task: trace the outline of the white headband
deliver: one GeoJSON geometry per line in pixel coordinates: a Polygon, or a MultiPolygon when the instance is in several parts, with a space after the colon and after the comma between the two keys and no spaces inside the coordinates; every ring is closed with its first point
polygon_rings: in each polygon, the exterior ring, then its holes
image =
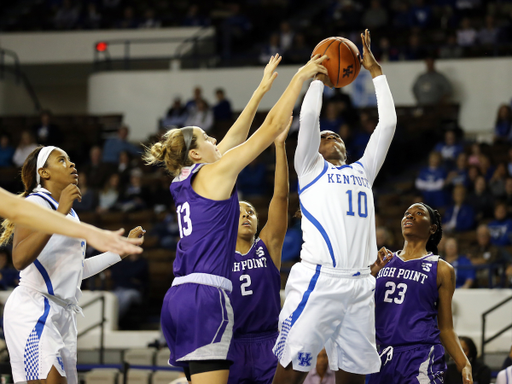
{"type": "Polygon", "coordinates": [[[43,168],[49,156],[54,149],[58,148],[54,146],[46,146],[41,149],[37,157],[36,174],[37,188],[41,187],[40,184],[40,176],[38,170],[41,168],[43,168]]]}

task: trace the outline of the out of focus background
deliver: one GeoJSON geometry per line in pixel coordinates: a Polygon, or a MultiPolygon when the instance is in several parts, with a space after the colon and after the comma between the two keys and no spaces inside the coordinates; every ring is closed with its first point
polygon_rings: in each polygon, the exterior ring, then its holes
{"type": "MultiPolygon", "coordinates": [[[[453,0],[316,0],[175,1],[155,0],[2,0],[0,7],[0,186],[14,193],[23,192],[19,170],[29,153],[39,144],[62,147],[77,165],[83,200],[74,206],[81,220],[107,229],[130,228],[140,225],[147,229],[144,254],[130,258],[82,284],[85,318],[79,319],[79,361],[82,380],[114,380],[118,373],[94,375],[95,364],[165,365],[166,348],[160,342],[159,317],[162,298],[173,280],[172,267],[179,231],[169,187],[171,179],[163,169],[144,165],[141,159],[142,147],[158,140],[169,128],[196,124],[220,141],[258,85],[269,57],[277,52],[283,56],[273,88],[262,101],[251,130],[259,126],[298,68],[307,62],[315,45],[328,36],[344,36],[361,48],[360,33],[366,28],[371,29],[372,49],[388,79],[397,109],[398,125],[387,159],[373,187],[377,212],[377,243],[394,251],[401,248],[400,219],[412,202],[423,201],[442,212],[445,235],[440,247],[440,255],[457,269],[457,287],[453,305],[456,332],[474,339],[480,358],[497,375],[512,346],[512,63],[512,0],[453,0]]],[[[325,90],[320,127],[338,132],[346,143],[350,163],[359,160],[378,121],[374,89],[368,72],[363,69],[355,81],[343,89],[325,90]]],[[[254,204],[263,227],[273,189],[274,148],[270,148],[241,173],[237,187],[242,198],[254,204]]],[[[289,227],[283,252],[282,282],[284,286],[291,265],[298,261],[302,239],[299,219],[293,217],[298,207],[297,178],[293,169],[300,105],[299,99],[287,145],[290,173],[289,227]]],[[[18,272],[12,268],[10,247],[0,249],[0,302],[4,302],[18,280],[18,272]]],[[[130,380],[170,382],[165,371],[133,372],[130,380]]],[[[88,258],[98,252],[88,248],[88,258]]]]}

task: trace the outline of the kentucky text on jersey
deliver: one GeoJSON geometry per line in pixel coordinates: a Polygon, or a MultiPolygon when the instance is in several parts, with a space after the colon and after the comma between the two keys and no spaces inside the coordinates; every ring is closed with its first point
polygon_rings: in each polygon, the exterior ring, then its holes
{"type": "Polygon", "coordinates": [[[352,175],[331,174],[329,172],[327,175],[328,179],[328,183],[347,184],[357,185],[365,187],[370,189],[371,187],[370,183],[368,181],[365,177],[360,177],[352,175]]]}
{"type": "MultiPolygon", "coordinates": [[[[399,279],[415,281],[424,284],[426,279],[428,279],[428,275],[425,274],[418,271],[414,271],[412,270],[393,267],[385,267],[378,272],[377,278],[386,277],[395,277],[399,279]]],[[[430,269],[426,266],[423,268],[428,268],[428,272],[430,269]]]]}

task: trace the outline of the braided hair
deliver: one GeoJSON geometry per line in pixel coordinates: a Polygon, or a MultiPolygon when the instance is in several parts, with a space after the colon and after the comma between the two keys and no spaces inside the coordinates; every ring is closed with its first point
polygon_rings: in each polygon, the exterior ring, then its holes
{"type": "Polygon", "coordinates": [[[419,203],[426,208],[428,212],[430,217],[430,221],[431,225],[436,225],[437,227],[436,232],[430,235],[426,245],[426,250],[433,253],[434,255],[438,255],[438,245],[442,237],[443,232],[441,222],[441,216],[438,210],[434,210],[428,205],[424,203],[419,203]]]}

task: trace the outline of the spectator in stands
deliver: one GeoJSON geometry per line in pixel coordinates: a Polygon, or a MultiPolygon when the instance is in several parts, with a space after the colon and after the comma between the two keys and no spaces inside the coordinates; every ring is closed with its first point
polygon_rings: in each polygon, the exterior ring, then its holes
{"type": "Polygon", "coordinates": [[[418,76],[413,85],[413,91],[418,105],[422,106],[429,105],[436,105],[442,103],[446,103],[451,95],[452,91],[452,86],[448,79],[442,74],[435,69],[435,59],[432,57],[426,57],[425,62],[427,71],[424,73],[418,76]]]}
{"type": "Polygon", "coordinates": [[[83,28],[88,29],[99,29],[102,25],[102,21],[103,17],[101,13],[98,9],[96,4],[93,2],[89,2],[83,15],[81,25],[82,23],[83,28]]]}
{"type": "Polygon", "coordinates": [[[135,18],[133,8],[130,6],[128,6],[124,8],[123,13],[123,18],[116,23],[116,27],[120,29],[132,29],[137,28],[138,24],[135,18]]]}
{"type": "Polygon", "coordinates": [[[457,59],[463,57],[463,48],[457,44],[457,37],[454,33],[450,33],[447,38],[445,43],[440,47],[439,52],[439,59],[457,59]]]}
{"type": "Polygon", "coordinates": [[[452,265],[455,269],[456,281],[456,288],[461,288],[463,289],[472,288],[474,281],[475,283],[476,275],[475,271],[472,267],[472,262],[464,255],[460,255],[458,251],[458,244],[456,238],[450,237],[445,239],[445,248],[444,257],[445,261],[452,265]]]}
{"type": "Polygon", "coordinates": [[[99,201],[98,206],[96,211],[99,213],[103,213],[115,209],[120,194],[119,189],[120,178],[118,174],[116,172],[110,176],[106,182],[104,187],[99,193],[99,201]]]}
{"type": "Polygon", "coordinates": [[[140,254],[132,254],[124,258],[123,263],[114,264],[107,272],[107,276],[110,275],[113,287],[113,293],[117,296],[119,307],[119,319],[122,320],[133,305],[139,305],[143,303],[144,296],[147,291],[149,280],[149,268],[147,260],[140,254]]]}
{"type": "Polygon", "coordinates": [[[202,92],[202,88],[200,86],[196,86],[193,91],[193,95],[192,99],[188,100],[185,106],[186,110],[189,111],[193,110],[196,106],[198,102],[198,101],[203,100],[202,92]]]}
{"type": "Polygon", "coordinates": [[[505,181],[505,194],[503,199],[508,207],[507,211],[507,215],[510,216],[512,215],[512,176],[508,176],[505,181]]]}
{"type": "Polygon", "coordinates": [[[440,142],[435,146],[434,150],[440,153],[442,157],[445,167],[449,169],[455,165],[455,160],[457,159],[458,155],[462,153],[464,149],[462,143],[457,142],[456,133],[452,130],[447,130],[444,135],[444,141],[440,142]]]}
{"type": "Polygon", "coordinates": [[[381,37],[379,40],[378,46],[375,51],[375,56],[379,62],[398,61],[400,58],[400,52],[398,48],[391,46],[390,40],[386,37],[381,37]]]}
{"type": "Polygon", "coordinates": [[[172,106],[168,110],[164,119],[163,122],[164,127],[175,127],[179,128],[184,126],[188,116],[187,110],[186,106],[182,106],[181,98],[180,96],[176,96],[173,101],[172,106]]]}
{"type": "Polygon", "coordinates": [[[14,288],[18,285],[19,279],[19,274],[17,270],[12,266],[10,253],[7,248],[0,248],[0,290],[9,290],[14,288]]]}
{"type": "Polygon", "coordinates": [[[496,120],[494,128],[494,142],[503,142],[512,141],[512,108],[506,104],[502,104],[499,108],[497,114],[496,120]]]}
{"type": "Polygon", "coordinates": [[[361,116],[359,129],[355,131],[352,137],[351,146],[351,153],[346,153],[352,161],[356,161],[362,157],[371,135],[373,132],[377,124],[377,120],[375,118],[363,113],[362,112],[361,116]]]}
{"type": "Polygon", "coordinates": [[[96,208],[97,204],[97,193],[91,188],[89,188],[88,184],[87,175],[83,172],[79,172],[78,184],[81,194],[81,201],[75,200],[73,203],[73,207],[75,211],[80,212],[94,212],[96,208]]]}
{"type": "Polygon", "coordinates": [[[89,155],[89,162],[79,169],[87,176],[88,187],[95,189],[99,189],[103,187],[109,175],[109,174],[113,172],[113,166],[102,162],[102,149],[96,145],[90,148],[89,155]]]}
{"type": "Polygon", "coordinates": [[[329,369],[329,364],[328,357],[325,348],[318,354],[317,359],[316,366],[309,372],[304,381],[303,384],[335,384],[336,380],[335,373],[329,369]]]}
{"type": "Polygon", "coordinates": [[[268,63],[270,57],[276,54],[281,54],[283,53],[280,46],[280,37],[278,33],[272,33],[269,38],[268,42],[265,44],[263,46],[260,53],[259,58],[260,63],[268,63]]]}
{"type": "Polygon", "coordinates": [[[0,136],[0,168],[5,167],[13,167],[13,157],[16,150],[11,146],[10,141],[10,136],[6,133],[2,133],[0,136]]]}
{"type": "Polygon", "coordinates": [[[413,31],[408,38],[408,44],[405,48],[401,54],[402,60],[422,60],[425,56],[425,52],[424,43],[421,41],[419,33],[413,31]]]}
{"type": "Polygon", "coordinates": [[[190,5],[184,18],[182,22],[182,26],[196,26],[194,27],[202,26],[206,26],[210,25],[210,21],[207,17],[203,16],[200,12],[199,5],[195,4],[190,5]]]}
{"type": "Polygon", "coordinates": [[[473,229],[475,222],[475,214],[473,208],[465,202],[466,194],[466,187],[459,185],[454,187],[452,195],[453,201],[453,205],[448,206],[445,213],[443,221],[443,229],[447,232],[456,232],[467,231],[473,229]]]}
{"type": "MultiPolygon", "coordinates": [[[[171,209],[165,216],[163,221],[155,224],[151,231],[151,236],[158,236],[158,243],[159,247],[172,250],[176,250],[176,247],[180,238],[179,225],[174,214],[175,210],[171,209]]],[[[168,190],[167,191],[167,195],[169,195],[168,190]]]]}
{"type": "Polygon", "coordinates": [[[205,132],[209,132],[213,126],[214,120],[214,116],[212,110],[204,99],[199,99],[196,103],[195,107],[189,110],[189,114],[185,123],[186,126],[196,126],[202,128],[205,132]]]}
{"type": "Polygon", "coordinates": [[[70,29],[74,28],[78,20],[80,12],[77,5],[73,4],[72,0],[63,0],[61,8],[58,9],[54,17],[53,22],[55,29],[70,29]]]}
{"type": "Polygon", "coordinates": [[[322,131],[329,130],[334,132],[339,133],[340,127],[344,122],[339,113],[337,106],[334,102],[327,102],[325,106],[325,112],[324,116],[320,118],[320,130],[322,131]]]}
{"type": "Polygon", "coordinates": [[[284,21],[280,23],[280,28],[279,32],[280,40],[279,38],[280,44],[280,51],[283,52],[287,52],[292,46],[295,34],[295,33],[290,24],[288,21],[284,21]]]}
{"type": "Polygon", "coordinates": [[[138,168],[130,170],[130,181],[121,195],[119,204],[120,208],[123,212],[129,212],[143,209],[152,204],[150,189],[142,184],[142,171],[138,168]]]}
{"type": "Polygon", "coordinates": [[[39,123],[33,127],[33,132],[37,143],[41,145],[47,146],[51,145],[54,146],[58,146],[61,141],[61,135],[59,127],[51,122],[52,114],[50,110],[45,110],[40,113],[40,123],[39,123]]]}
{"type": "Polygon", "coordinates": [[[490,159],[488,155],[482,154],[479,158],[479,170],[480,172],[485,178],[488,182],[490,180],[494,173],[495,169],[492,164],[490,159]]]}
{"type": "MultiPolygon", "coordinates": [[[[491,380],[491,369],[479,359],[477,357],[478,352],[475,343],[471,338],[463,336],[459,336],[459,340],[463,350],[471,364],[472,371],[473,383],[477,384],[490,384],[491,380]]],[[[453,361],[448,364],[446,373],[445,382],[447,384],[462,384],[462,377],[453,361]]]]}
{"type": "Polygon", "coordinates": [[[491,244],[498,246],[507,246],[512,244],[512,219],[507,217],[507,207],[504,201],[500,201],[495,204],[494,215],[494,220],[489,223],[488,226],[490,232],[491,238],[491,244]]]}
{"type": "Polygon", "coordinates": [[[392,22],[393,27],[403,30],[405,29],[409,29],[411,25],[410,12],[410,2],[402,0],[392,3],[394,14],[392,22]]]}
{"type": "Polygon", "coordinates": [[[489,181],[489,188],[491,192],[495,198],[502,198],[505,194],[505,180],[507,176],[507,169],[505,163],[499,163],[496,167],[492,176],[489,181]]]}
{"type": "Polygon", "coordinates": [[[298,261],[300,258],[300,253],[302,246],[303,241],[302,238],[302,233],[300,221],[300,213],[298,217],[294,217],[289,221],[289,225],[284,239],[281,260],[282,258],[282,262],[298,261]]]}
{"type": "Polygon", "coordinates": [[[126,187],[130,180],[132,168],[130,161],[131,161],[129,154],[125,151],[121,151],[119,155],[119,160],[117,168],[117,172],[120,178],[120,188],[123,189],[126,187]]]}
{"type": "Polygon", "coordinates": [[[305,35],[301,33],[296,33],[291,47],[286,51],[287,62],[291,64],[297,64],[306,62],[309,58],[313,49],[306,43],[305,35]]]}
{"type": "Polygon", "coordinates": [[[128,141],[129,132],[129,128],[125,125],[121,125],[118,130],[116,137],[113,137],[106,140],[103,147],[103,157],[102,162],[107,163],[118,164],[119,156],[122,151],[125,151],[133,155],[139,156],[141,152],[138,147],[128,141]]]}
{"type": "Polygon", "coordinates": [[[445,170],[441,165],[441,155],[437,152],[432,152],[429,156],[428,167],[423,168],[416,179],[415,184],[416,187],[422,194],[424,202],[430,206],[441,207],[445,206],[446,199],[444,189],[445,182],[447,175],[445,170]]]}
{"type": "Polygon", "coordinates": [[[22,167],[25,161],[28,156],[33,150],[37,148],[34,137],[31,132],[27,131],[22,131],[20,141],[17,147],[13,156],[13,160],[14,164],[18,167],[22,167]]]}
{"type": "Polygon", "coordinates": [[[488,14],[485,18],[485,24],[478,32],[478,40],[481,45],[491,46],[497,43],[498,35],[499,31],[495,24],[495,20],[492,15],[488,14]]]}
{"type": "Polygon", "coordinates": [[[381,4],[380,0],[371,0],[370,6],[363,14],[361,23],[367,28],[371,30],[378,30],[378,29],[386,26],[388,22],[388,15],[387,11],[381,4]]]}
{"type": "Polygon", "coordinates": [[[225,97],[225,91],[221,88],[217,88],[215,92],[216,100],[217,98],[217,103],[214,105],[213,110],[214,119],[216,122],[223,121],[230,121],[232,118],[232,114],[233,114],[230,101],[225,97]]]}
{"type": "Polygon", "coordinates": [[[455,168],[449,172],[447,177],[446,184],[451,186],[462,185],[468,187],[469,182],[467,162],[467,156],[463,151],[457,155],[455,164],[455,168]]]}
{"type": "Polygon", "coordinates": [[[480,156],[482,155],[481,148],[480,144],[478,142],[474,142],[471,146],[471,152],[468,158],[468,164],[471,165],[479,166],[480,164],[480,156]]]}
{"type": "Polygon", "coordinates": [[[474,188],[473,192],[469,194],[467,202],[473,209],[475,213],[475,220],[478,222],[483,219],[492,218],[493,214],[493,209],[494,199],[491,193],[487,189],[487,182],[483,176],[479,175],[475,181],[474,188]]]}
{"type": "Polygon", "coordinates": [[[430,25],[432,17],[432,10],[430,5],[426,4],[424,0],[415,0],[413,5],[410,9],[410,22],[412,27],[426,28],[430,25]]]}
{"type": "Polygon", "coordinates": [[[155,16],[155,12],[153,8],[147,8],[144,13],[144,19],[139,23],[138,28],[148,29],[155,28],[160,28],[161,26],[161,21],[155,16]]]}
{"type": "Polygon", "coordinates": [[[470,17],[464,17],[461,22],[460,26],[457,30],[457,42],[459,46],[464,47],[470,47],[475,45],[477,37],[477,31],[472,27],[472,23],[470,17]]]}

